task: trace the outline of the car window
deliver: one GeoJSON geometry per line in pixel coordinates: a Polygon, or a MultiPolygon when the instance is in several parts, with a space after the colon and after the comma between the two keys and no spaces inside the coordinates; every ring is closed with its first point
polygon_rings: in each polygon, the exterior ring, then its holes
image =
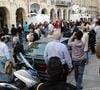
{"type": "MultiPolygon", "coordinates": [[[[44,54],[44,51],[47,43],[35,43],[32,47],[25,52],[25,55],[32,56],[40,56],[44,54]]],[[[64,44],[67,46],[68,40],[69,39],[65,39],[60,42],[64,44]]]]}
{"type": "Polygon", "coordinates": [[[46,44],[34,44],[32,47],[25,52],[25,55],[33,56],[42,55],[44,54],[44,51],[46,44]]]}
{"type": "Polygon", "coordinates": [[[69,40],[65,40],[60,43],[62,43],[66,45],[67,45],[68,41],[69,40]]]}
{"type": "Polygon", "coordinates": [[[46,44],[36,44],[34,48],[33,49],[33,55],[43,55],[44,53],[44,51],[46,44]]]}
{"type": "Polygon", "coordinates": [[[65,40],[60,43],[62,43],[67,46],[67,47],[70,52],[71,49],[72,48],[67,45],[68,43],[68,39],[65,40]]]}

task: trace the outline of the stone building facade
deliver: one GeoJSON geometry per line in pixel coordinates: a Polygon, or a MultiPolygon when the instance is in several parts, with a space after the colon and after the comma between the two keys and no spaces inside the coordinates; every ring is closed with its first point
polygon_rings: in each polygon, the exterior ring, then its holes
{"type": "Polygon", "coordinates": [[[27,2],[24,0],[19,0],[21,1],[17,0],[0,0],[0,28],[4,28],[3,27],[6,23],[10,29],[11,27],[11,25],[14,24],[16,25],[16,23],[23,23],[26,19],[28,10],[27,12],[27,2]]]}
{"type": "MultiPolygon", "coordinates": [[[[30,6],[35,3],[37,3],[39,6],[39,8],[37,12],[42,14],[46,14],[49,15],[50,19],[53,21],[57,19],[59,20],[63,19],[68,20],[68,15],[69,17],[68,12],[69,9],[68,8],[69,6],[70,0],[66,0],[68,1],[64,0],[60,1],[61,0],[30,0],[29,5],[30,6]]],[[[29,12],[30,14],[31,8],[28,8],[30,9],[29,12]]]]}
{"type": "Polygon", "coordinates": [[[3,28],[4,24],[7,24],[10,29],[11,27],[12,23],[13,24],[17,25],[15,24],[23,24],[26,20],[27,22],[27,19],[29,15],[34,8],[34,6],[37,10],[35,11],[38,13],[46,14],[50,16],[51,20],[53,20],[60,19],[58,20],[64,19],[68,20],[68,8],[69,2],[66,2],[66,0],[61,0],[63,1],[57,0],[0,0],[0,28],[3,28]]]}
{"type": "Polygon", "coordinates": [[[100,16],[100,0],[96,0],[98,1],[98,16],[100,16]]]}
{"type": "Polygon", "coordinates": [[[88,13],[93,15],[95,16],[100,14],[100,0],[0,0],[0,28],[3,28],[4,24],[7,24],[10,29],[11,27],[12,23],[13,24],[17,25],[15,24],[23,24],[26,20],[27,22],[27,19],[32,10],[35,11],[32,9],[36,9],[36,12],[39,13],[45,14],[49,15],[50,19],[53,21],[57,19],[59,20],[64,19],[69,20],[70,9],[70,5],[75,4],[79,5],[81,7],[86,7],[88,9],[88,13]]]}
{"type": "Polygon", "coordinates": [[[93,16],[97,16],[98,14],[98,3],[100,3],[100,0],[72,0],[73,4],[79,5],[81,7],[85,7],[87,10],[88,14],[91,14],[93,16]]]}

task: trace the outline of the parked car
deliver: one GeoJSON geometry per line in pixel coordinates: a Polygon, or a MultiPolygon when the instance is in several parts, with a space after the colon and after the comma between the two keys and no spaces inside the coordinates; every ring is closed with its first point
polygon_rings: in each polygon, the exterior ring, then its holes
{"type": "MultiPolygon", "coordinates": [[[[45,48],[48,42],[52,41],[54,39],[50,38],[43,38],[45,39],[41,39],[37,41],[26,50],[24,55],[27,60],[29,60],[30,63],[33,64],[34,67],[37,71],[41,80],[47,80],[48,78],[48,76],[46,72],[45,73],[46,68],[46,65],[43,57],[45,48]]],[[[61,38],[60,42],[65,44],[67,47],[67,45],[69,38],[61,38]]],[[[69,47],[69,51],[72,51],[70,49],[69,47]]]]}

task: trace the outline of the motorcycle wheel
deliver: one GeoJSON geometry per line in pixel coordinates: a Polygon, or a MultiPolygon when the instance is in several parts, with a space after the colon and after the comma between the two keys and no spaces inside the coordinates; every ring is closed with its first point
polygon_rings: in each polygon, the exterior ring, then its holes
{"type": "Polygon", "coordinates": [[[18,80],[15,81],[14,85],[19,88],[25,90],[26,86],[26,84],[22,82],[22,81],[18,79],[18,80]]]}

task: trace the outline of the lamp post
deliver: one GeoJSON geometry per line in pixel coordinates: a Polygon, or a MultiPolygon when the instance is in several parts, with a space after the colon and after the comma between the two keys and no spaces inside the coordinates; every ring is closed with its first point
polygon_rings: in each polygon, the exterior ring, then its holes
{"type": "Polygon", "coordinates": [[[30,0],[27,0],[27,4],[28,14],[29,17],[30,9],[30,0]]]}

